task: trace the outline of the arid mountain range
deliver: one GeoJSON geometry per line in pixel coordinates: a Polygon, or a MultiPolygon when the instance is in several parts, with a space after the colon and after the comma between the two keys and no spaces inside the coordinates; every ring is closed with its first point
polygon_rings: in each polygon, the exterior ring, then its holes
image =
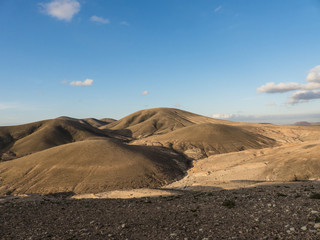
{"type": "Polygon", "coordinates": [[[320,126],[315,125],[301,126],[282,126],[278,125],[235,122],[215,119],[176,109],[166,108],[158,108],[139,111],[119,120],[109,119],[77,119],[65,117],[16,126],[0,127],[0,195],[32,193],[45,194],[59,192],[73,192],[77,194],[102,192],[111,190],[145,188],[157,188],[165,186],[172,188],[186,188],[215,186],[223,183],[238,186],[237,183],[246,182],[258,182],[287,181],[320,179],[320,126]]]}

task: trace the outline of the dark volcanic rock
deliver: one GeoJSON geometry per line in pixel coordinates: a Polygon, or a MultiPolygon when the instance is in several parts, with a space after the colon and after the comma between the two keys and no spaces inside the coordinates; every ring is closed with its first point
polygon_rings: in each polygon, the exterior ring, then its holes
{"type": "Polygon", "coordinates": [[[320,239],[320,200],[313,197],[320,192],[320,185],[316,182],[305,182],[292,184],[226,191],[222,190],[207,192],[187,192],[178,196],[121,200],[117,199],[73,200],[57,196],[45,196],[33,201],[0,201],[0,233],[1,239],[320,239]],[[226,202],[232,202],[231,208],[226,202]]]}

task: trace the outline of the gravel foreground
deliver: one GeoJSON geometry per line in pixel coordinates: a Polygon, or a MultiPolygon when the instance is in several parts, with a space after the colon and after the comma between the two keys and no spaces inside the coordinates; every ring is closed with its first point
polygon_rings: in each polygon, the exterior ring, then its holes
{"type": "Polygon", "coordinates": [[[320,182],[296,182],[278,185],[232,190],[219,190],[209,189],[205,192],[184,192],[180,195],[160,197],[133,199],[70,199],[62,194],[43,196],[37,199],[0,199],[0,239],[200,239],[204,240],[209,239],[320,239],[320,182]]]}

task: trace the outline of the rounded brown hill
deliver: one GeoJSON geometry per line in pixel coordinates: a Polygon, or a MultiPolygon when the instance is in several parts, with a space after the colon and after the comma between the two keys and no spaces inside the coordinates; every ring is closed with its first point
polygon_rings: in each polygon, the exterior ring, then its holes
{"type": "Polygon", "coordinates": [[[129,115],[119,120],[102,127],[104,129],[110,129],[120,131],[129,136],[135,138],[141,138],[156,134],[162,134],[170,132],[175,130],[181,128],[194,124],[192,121],[188,120],[188,116],[197,115],[188,112],[176,109],[166,108],[156,108],[152,109],[142,110],[129,115]]]}
{"type": "Polygon", "coordinates": [[[147,187],[158,187],[170,182],[183,176],[188,164],[186,160],[175,153],[170,151],[153,147],[127,145],[115,140],[102,138],[101,139],[89,140],[67,144],[52,148],[17,159],[0,164],[0,176],[1,180],[0,195],[9,192],[16,194],[27,193],[39,193],[43,194],[57,192],[93,193],[119,189],[127,189],[147,187]]]}
{"type": "Polygon", "coordinates": [[[53,147],[68,143],[80,141],[94,137],[106,137],[110,136],[106,132],[96,128],[81,120],[65,117],[61,117],[56,119],[37,122],[18,126],[0,127],[0,159],[4,160],[8,160],[44,150],[53,147]]]}
{"type": "Polygon", "coordinates": [[[207,123],[201,123],[203,124],[198,124],[179,129],[166,134],[153,136],[143,139],[135,141],[135,143],[149,145],[158,145],[172,148],[177,151],[182,152],[193,158],[201,158],[216,154],[241,151],[247,149],[262,148],[276,145],[276,140],[263,136],[259,134],[247,131],[240,127],[221,124],[207,123]]]}
{"type": "Polygon", "coordinates": [[[159,135],[164,134],[186,127],[196,124],[207,123],[207,122],[219,124],[235,125],[239,125],[239,123],[235,122],[211,118],[189,112],[183,110],[171,108],[152,108],[154,109],[149,109],[138,111],[110,124],[101,127],[101,129],[109,129],[113,130],[118,133],[131,137],[135,139],[139,139],[147,137],[153,135],[159,135]]]}

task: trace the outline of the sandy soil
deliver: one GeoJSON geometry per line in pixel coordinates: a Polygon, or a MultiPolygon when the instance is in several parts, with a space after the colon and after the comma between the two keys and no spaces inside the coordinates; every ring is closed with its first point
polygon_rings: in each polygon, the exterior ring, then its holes
{"type": "Polygon", "coordinates": [[[156,189],[144,188],[142,189],[124,190],[120,190],[104,192],[100,193],[84,194],[78,194],[73,196],[72,198],[75,199],[102,199],[106,198],[113,199],[127,199],[134,198],[151,197],[168,196],[181,194],[181,191],[168,190],[156,189]]]}

